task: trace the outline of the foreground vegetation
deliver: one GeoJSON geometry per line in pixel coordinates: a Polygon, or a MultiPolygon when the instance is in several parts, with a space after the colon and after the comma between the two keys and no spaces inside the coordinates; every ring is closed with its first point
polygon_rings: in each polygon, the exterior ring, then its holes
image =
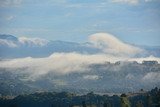
{"type": "Polygon", "coordinates": [[[20,95],[12,99],[7,98],[3,96],[0,99],[0,107],[160,107],[160,89],[156,88],[151,90],[152,91],[144,92],[142,89],[140,92],[136,93],[121,94],[120,96],[116,95],[111,96],[105,95],[101,95],[95,94],[92,92],[85,95],[78,95],[70,93],[64,92],[59,93],[51,92],[38,92],[33,94],[25,95],[20,95]]]}

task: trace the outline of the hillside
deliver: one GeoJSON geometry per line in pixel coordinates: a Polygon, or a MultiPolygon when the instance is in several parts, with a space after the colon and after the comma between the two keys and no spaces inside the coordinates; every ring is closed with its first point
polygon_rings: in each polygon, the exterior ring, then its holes
{"type": "Polygon", "coordinates": [[[39,92],[32,94],[30,94],[20,95],[12,99],[9,99],[5,97],[1,97],[0,102],[0,106],[3,107],[83,107],[81,106],[86,107],[159,107],[160,105],[160,89],[156,88],[151,90],[152,91],[145,92],[142,90],[134,95],[134,93],[133,92],[131,96],[130,94],[132,93],[124,94],[119,95],[121,96],[115,95],[111,96],[105,95],[101,95],[95,94],[92,92],[85,95],[78,95],[71,93],[63,92],[59,93],[53,92],[39,92]]]}

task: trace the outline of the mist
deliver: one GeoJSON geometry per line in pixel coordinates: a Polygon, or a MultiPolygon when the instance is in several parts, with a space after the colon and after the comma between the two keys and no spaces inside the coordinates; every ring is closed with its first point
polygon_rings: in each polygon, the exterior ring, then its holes
{"type": "MultiPolygon", "coordinates": [[[[159,87],[160,83],[159,78],[160,74],[159,65],[151,66],[149,70],[146,65],[143,65],[143,61],[156,61],[160,64],[160,58],[152,55],[148,56],[136,56],[143,54],[147,51],[141,48],[123,42],[117,38],[110,34],[102,33],[97,33],[89,36],[89,42],[86,47],[94,48],[101,51],[96,52],[91,54],[87,52],[78,52],[74,51],[68,52],[54,52],[48,56],[44,57],[39,57],[39,58],[28,56],[29,57],[11,58],[12,59],[6,58],[2,58],[0,62],[0,72],[9,72],[14,75],[17,75],[19,79],[18,81],[26,82],[27,81],[44,81],[44,84],[49,83],[62,87],[70,87],[74,86],[77,89],[83,88],[89,86],[86,84],[90,84],[90,88],[94,89],[97,85],[103,89],[114,90],[134,90],[133,87],[136,89],[140,88],[140,87],[148,89],[158,85],[159,87]],[[46,78],[51,78],[47,81],[46,78]],[[110,85],[109,89],[106,87],[110,85]],[[138,63],[133,63],[135,61],[138,63]],[[118,66],[117,64],[118,61],[118,66]]],[[[49,42],[45,40],[41,39],[30,39],[24,38],[22,39],[17,39],[18,43],[14,41],[15,44],[8,44],[11,42],[7,42],[6,45],[16,45],[16,47],[12,47],[13,49],[18,48],[23,44],[23,48],[26,44],[29,47],[37,46],[35,47],[45,47],[49,42]]],[[[10,39],[5,41],[11,41],[10,39]]],[[[5,44],[3,41],[3,45],[5,44]]]]}

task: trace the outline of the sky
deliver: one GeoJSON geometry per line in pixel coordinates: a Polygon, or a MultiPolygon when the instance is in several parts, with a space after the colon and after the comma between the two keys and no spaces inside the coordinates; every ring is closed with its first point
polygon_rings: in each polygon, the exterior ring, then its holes
{"type": "Polygon", "coordinates": [[[82,0],[24,0],[0,0],[0,34],[10,34],[19,37],[23,36],[30,37],[38,37],[50,40],[59,40],[77,42],[86,42],[88,37],[92,34],[102,32],[111,34],[123,41],[131,44],[148,45],[153,46],[160,45],[160,0],[82,0]]]}

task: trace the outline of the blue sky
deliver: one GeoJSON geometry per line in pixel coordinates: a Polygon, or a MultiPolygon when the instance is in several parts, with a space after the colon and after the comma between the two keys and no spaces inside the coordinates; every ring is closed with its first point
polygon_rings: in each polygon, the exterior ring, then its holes
{"type": "Polygon", "coordinates": [[[89,35],[100,32],[110,33],[114,35],[123,41],[134,44],[147,45],[160,45],[160,0],[82,0],[23,0],[0,0],[0,34],[11,34],[17,36],[38,37],[47,39],[52,40],[63,40],[68,41],[83,42],[87,41],[89,35]]]}

